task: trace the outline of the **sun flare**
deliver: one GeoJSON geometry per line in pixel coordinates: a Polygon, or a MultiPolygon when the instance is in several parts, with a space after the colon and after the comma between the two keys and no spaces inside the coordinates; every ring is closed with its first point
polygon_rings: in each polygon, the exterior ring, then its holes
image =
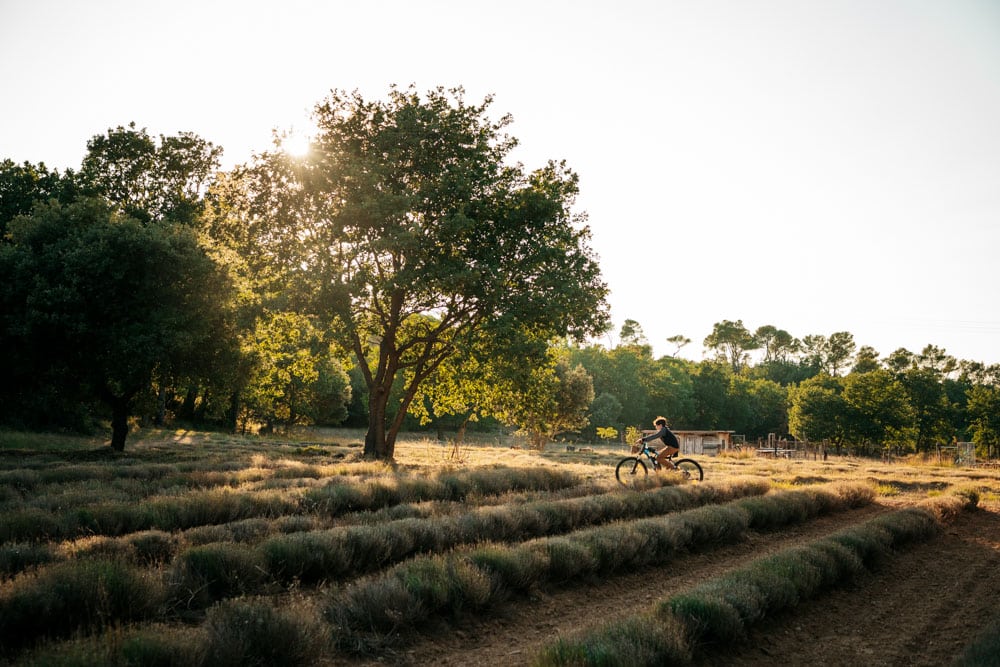
{"type": "Polygon", "coordinates": [[[283,151],[288,154],[294,157],[302,157],[309,153],[311,146],[311,138],[303,134],[292,132],[282,138],[280,144],[283,151]]]}

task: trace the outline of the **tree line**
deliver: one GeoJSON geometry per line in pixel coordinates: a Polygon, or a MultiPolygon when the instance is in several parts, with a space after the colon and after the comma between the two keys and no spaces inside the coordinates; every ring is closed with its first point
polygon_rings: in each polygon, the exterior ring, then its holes
{"type": "MultiPolygon", "coordinates": [[[[505,426],[528,432],[537,446],[555,437],[613,438],[664,413],[674,428],[733,430],[751,439],[775,433],[831,442],[851,452],[927,451],[941,441],[973,439],[988,456],[997,454],[1000,369],[956,360],[931,344],[918,354],[900,349],[885,357],[855,343],[849,332],[797,337],[769,324],[750,333],[740,321],[721,321],[703,341],[712,356],[696,363],[670,355],[655,359],[637,321],[626,321],[617,346],[589,343],[609,329],[607,293],[585,218],[573,210],[579,179],[565,163],[553,161],[531,171],[508,159],[518,140],[507,134],[510,117],[490,118],[491,97],[470,105],[461,89],[392,89],[382,101],[335,90],[313,110],[317,131],[305,156],[290,155],[277,134],[272,148],[227,171],[220,171],[222,148],[191,133],[155,137],[133,123],[90,138],[80,169],[50,170],[43,164],[0,162],[0,422],[21,427],[87,430],[110,421],[113,448],[122,451],[132,422],[180,422],[269,431],[296,424],[347,424],[366,428],[365,455],[390,460],[402,428],[457,429],[505,426]]],[[[668,339],[678,350],[691,341],[680,335],[668,339]]]]}
{"type": "MultiPolygon", "coordinates": [[[[313,109],[318,131],[306,156],[289,155],[276,134],[274,148],[227,172],[219,171],[221,148],[191,133],[155,137],[133,123],[91,138],[80,170],[51,171],[43,164],[0,162],[0,344],[3,348],[0,421],[26,427],[84,428],[110,418],[113,449],[124,449],[130,422],[138,418],[158,423],[174,418],[222,423],[234,429],[365,420],[365,455],[391,460],[397,435],[419,402],[446,401],[441,388],[453,381],[458,400],[467,400],[472,385],[521,389],[553,372],[549,342],[559,339],[583,340],[607,328],[606,290],[584,218],[573,212],[578,177],[563,163],[552,161],[531,171],[507,158],[518,142],[506,133],[510,117],[489,118],[490,96],[477,105],[466,102],[463,89],[419,91],[392,87],[384,100],[366,100],[358,94],[334,91],[313,109]]],[[[532,420],[512,394],[489,403],[490,415],[513,423],[532,420]]]]}
{"type": "MultiPolygon", "coordinates": [[[[638,322],[628,319],[621,329],[620,344],[610,349],[599,345],[565,347],[567,358],[592,377],[594,395],[585,429],[595,436],[604,425],[618,428],[649,422],[652,414],[665,414],[675,429],[728,429],[754,440],[773,434],[814,441],[828,441],[840,451],[863,455],[886,453],[929,453],[960,440],[975,442],[979,456],[993,458],[1000,455],[1000,366],[958,359],[931,343],[917,353],[901,348],[883,357],[870,346],[858,346],[848,331],[798,337],[770,324],[750,331],[741,320],[717,322],[702,342],[708,358],[697,362],[667,355],[656,360],[638,322]]],[[[682,335],[668,340],[680,348],[691,341],[682,335]]]]}

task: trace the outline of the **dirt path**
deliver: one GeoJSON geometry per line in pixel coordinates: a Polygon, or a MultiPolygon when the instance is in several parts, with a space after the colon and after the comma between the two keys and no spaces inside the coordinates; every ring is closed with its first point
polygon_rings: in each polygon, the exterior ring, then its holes
{"type": "Polygon", "coordinates": [[[750,646],[736,654],[718,655],[705,665],[755,667],[819,663],[826,667],[851,666],[938,666],[951,664],[987,620],[1000,614],[1000,508],[996,505],[961,515],[940,537],[901,553],[875,575],[867,577],[851,589],[836,591],[818,600],[801,605],[795,611],[775,620],[774,624],[751,633],[750,646]]]}
{"type": "Polygon", "coordinates": [[[667,566],[659,572],[649,570],[569,589],[537,593],[526,599],[518,599],[498,610],[493,617],[435,631],[428,636],[373,664],[451,665],[459,666],[488,665],[492,667],[530,664],[540,649],[559,636],[572,634],[580,629],[648,609],[653,603],[674,592],[742,565],[749,560],[776,552],[804,541],[810,541],[893,509],[882,505],[873,505],[865,508],[831,515],[775,533],[752,534],[745,542],[704,553],[684,556],[678,561],[679,570],[667,566]]]}

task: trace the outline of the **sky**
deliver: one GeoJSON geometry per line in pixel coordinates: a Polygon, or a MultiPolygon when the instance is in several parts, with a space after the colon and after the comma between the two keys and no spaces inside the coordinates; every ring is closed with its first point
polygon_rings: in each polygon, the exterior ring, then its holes
{"type": "Polygon", "coordinates": [[[381,0],[355,1],[255,0],[0,0],[0,158],[77,169],[91,137],[132,121],[155,136],[191,131],[223,148],[225,169],[271,147],[272,130],[308,132],[310,110],[335,88],[384,99],[390,86],[464,87],[469,103],[494,95],[490,116],[513,115],[508,131],[521,141],[513,156],[530,169],[562,159],[581,177],[576,211],[586,213],[609,292],[614,329],[600,342],[614,346],[624,319],[637,320],[657,356],[676,352],[666,338],[680,334],[692,340],[679,355],[701,360],[702,342],[717,322],[740,319],[749,330],[771,324],[797,337],[846,331],[884,356],[901,347],[917,353],[930,343],[961,359],[1000,364],[1000,218],[1000,2],[993,0],[530,0],[381,0]]]}

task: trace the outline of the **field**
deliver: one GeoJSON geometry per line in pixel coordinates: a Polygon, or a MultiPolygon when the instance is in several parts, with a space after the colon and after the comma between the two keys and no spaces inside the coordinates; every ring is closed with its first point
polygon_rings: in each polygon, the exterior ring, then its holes
{"type": "Polygon", "coordinates": [[[337,430],[267,440],[198,432],[145,431],[132,438],[125,453],[114,456],[100,441],[0,431],[0,663],[51,665],[437,664],[442,665],[598,664],[793,665],[822,660],[826,665],[1000,665],[1000,472],[993,470],[835,458],[817,462],[739,456],[699,457],[707,476],[701,484],[678,484],[663,475],[643,489],[621,489],[612,470],[627,448],[597,446],[575,451],[551,444],[543,453],[498,442],[452,446],[414,437],[398,442],[394,467],[360,459],[361,433],[337,430]]]}

